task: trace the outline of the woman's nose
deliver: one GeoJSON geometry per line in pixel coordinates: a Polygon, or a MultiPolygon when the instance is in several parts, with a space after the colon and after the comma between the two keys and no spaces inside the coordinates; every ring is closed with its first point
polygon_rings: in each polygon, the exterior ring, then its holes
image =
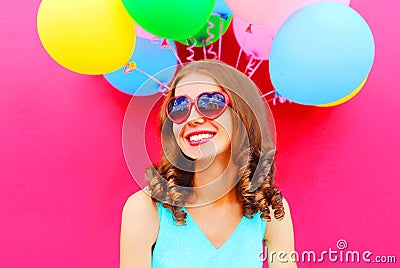
{"type": "Polygon", "coordinates": [[[202,124],[206,121],[205,120],[204,116],[199,113],[194,105],[192,105],[189,117],[188,116],[187,123],[190,125],[202,124]]]}

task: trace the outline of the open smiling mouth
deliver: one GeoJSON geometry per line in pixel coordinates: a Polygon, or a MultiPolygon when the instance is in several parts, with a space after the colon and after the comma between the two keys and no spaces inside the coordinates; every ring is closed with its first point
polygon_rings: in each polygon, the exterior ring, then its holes
{"type": "Polygon", "coordinates": [[[213,138],[215,136],[216,132],[203,131],[199,131],[197,132],[192,132],[185,136],[186,139],[191,146],[196,146],[207,142],[213,138]]]}

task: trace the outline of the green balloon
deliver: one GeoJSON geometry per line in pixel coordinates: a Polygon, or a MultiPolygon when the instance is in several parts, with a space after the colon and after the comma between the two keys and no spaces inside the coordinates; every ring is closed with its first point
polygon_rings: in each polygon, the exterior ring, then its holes
{"type": "Polygon", "coordinates": [[[157,36],[168,39],[179,40],[187,39],[197,33],[203,26],[205,24],[211,13],[216,0],[131,0],[122,0],[123,4],[130,15],[143,29],[157,36]]]}
{"type": "Polygon", "coordinates": [[[209,40],[208,40],[210,36],[208,33],[208,29],[210,25],[207,21],[199,32],[198,32],[193,36],[185,40],[177,40],[181,43],[188,46],[192,46],[194,42],[196,42],[195,46],[198,47],[202,47],[204,41],[206,46],[207,46],[217,41],[220,37],[221,31],[220,32],[221,21],[222,23],[222,34],[221,36],[226,32],[231,22],[232,18],[232,16],[228,16],[226,19],[221,17],[217,15],[211,15],[208,20],[209,21],[210,21],[213,26],[210,30],[211,36],[214,36],[209,40]]]}

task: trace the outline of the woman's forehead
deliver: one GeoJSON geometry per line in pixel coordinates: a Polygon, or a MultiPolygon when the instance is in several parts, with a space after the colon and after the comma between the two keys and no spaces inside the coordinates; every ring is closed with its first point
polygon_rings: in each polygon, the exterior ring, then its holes
{"type": "Polygon", "coordinates": [[[200,73],[193,73],[183,77],[178,83],[175,88],[175,96],[185,94],[194,97],[203,92],[206,92],[220,90],[222,89],[214,78],[206,74],[200,73]]]}

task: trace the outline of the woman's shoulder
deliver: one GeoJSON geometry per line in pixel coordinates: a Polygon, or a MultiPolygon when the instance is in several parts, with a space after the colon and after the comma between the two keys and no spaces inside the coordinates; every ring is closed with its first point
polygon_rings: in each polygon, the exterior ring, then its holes
{"type": "Polygon", "coordinates": [[[128,218],[133,226],[142,227],[146,227],[146,229],[157,234],[159,226],[159,222],[158,211],[157,207],[153,203],[151,197],[148,191],[144,190],[139,190],[127,198],[123,210],[123,215],[128,218]]]}
{"type": "Polygon", "coordinates": [[[127,198],[122,213],[121,226],[120,243],[121,267],[139,267],[150,266],[151,260],[149,257],[151,248],[157,240],[159,226],[157,210],[155,206],[152,203],[151,197],[144,191],[140,190],[127,198]]]}
{"type": "Polygon", "coordinates": [[[157,208],[153,203],[151,196],[147,189],[137,191],[127,198],[127,199],[125,203],[124,208],[136,213],[145,214],[142,216],[157,216],[154,218],[158,219],[158,215],[157,208]]]}

